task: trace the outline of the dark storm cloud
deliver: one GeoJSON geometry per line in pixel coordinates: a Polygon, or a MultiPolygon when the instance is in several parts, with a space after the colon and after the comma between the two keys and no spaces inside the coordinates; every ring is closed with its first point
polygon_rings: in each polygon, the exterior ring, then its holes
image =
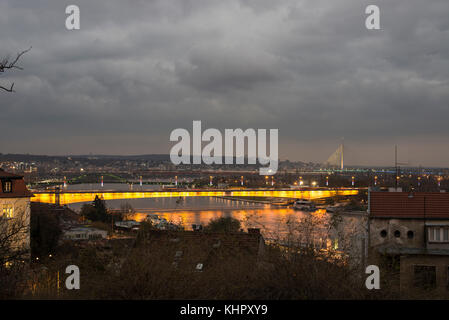
{"type": "Polygon", "coordinates": [[[189,85],[199,90],[222,91],[226,91],[234,89],[247,90],[251,90],[260,83],[277,81],[280,77],[280,72],[282,72],[276,58],[264,54],[257,50],[243,50],[235,49],[231,50],[225,47],[210,47],[201,48],[191,54],[187,65],[178,64],[176,70],[176,74],[183,85],[189,85]]]}
{"type": "Polygon", "coordinates": [[[0,141],[0,152],[59,153],[166,153],[170,150],[169,133],[176,127],[190,128],[193,120],[202,120],[205,127],[230,128],[280,128],[280,157],[289,159],[324,161],[343,137],[359,163],[384,164],[392,163],[387,154],[396,142],[406,150],[411,164],[449,165],[448,122],[449,112],[449,5],[446,0],[399,0],[395,1],[325,0],[196,0],[108,1],[4,0],[0,3],[0,55],[13,54],[31,45],[33,49],[21,62],[25,70],[1,76],[0,82],[16,81],[16,94],[0,93],[2,131],[11,134],[0,141]],[[81,8],[81,31],[65,31],[65,6],[76,3],[81,8]],[[376,3],[381,9],[381,31],[366,30],[364,26],[365,6],[376,3]]]}

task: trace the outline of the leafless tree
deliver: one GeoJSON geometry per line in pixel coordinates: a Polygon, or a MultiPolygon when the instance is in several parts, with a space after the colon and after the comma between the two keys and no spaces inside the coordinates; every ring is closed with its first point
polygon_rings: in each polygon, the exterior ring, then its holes
{"type": "Polygon", "coordinates": [[[9,262],[15,262],[13,261],[23,260],[24,256],[25,255],[29,254],[29,218],[26,212],[27,211],[21,212],[17,209],[14,216],[10,218],[4,216],[0,216],[0,265],[4,265],[9,262]],[[16,212],[19,211],[19,214],[16,212]]]}
{"type": "MultiPolygon", "coordinates": [[[[0,212],[0,299],[15,297],[20,290],[23,276],[25,275],[24,270],[26,266],[24,262],[29,256],[29,217],[26,210],[17,210],[13,217],[8,217],[0,212]]],[[[14,207],[20,206],[15,203],[14,207]]]]}
{"type": "MultiPolygon", "coordinates": [[[[18,65],[18,63],[20,59],[23,55],[31,50],[31,46],[29,49],[19,52],[14,59],[11,60],[8,56],[0,60],[0,73],[3,73],[7,71],[12,69],[16,69],[23,70],[23,68],[18,65]]],[[[14,82],[9,86],[5,87],[5,86],[0,85],[0,89],[1,89],[8,92],[15,92],[14,89],[14,82]]]]}

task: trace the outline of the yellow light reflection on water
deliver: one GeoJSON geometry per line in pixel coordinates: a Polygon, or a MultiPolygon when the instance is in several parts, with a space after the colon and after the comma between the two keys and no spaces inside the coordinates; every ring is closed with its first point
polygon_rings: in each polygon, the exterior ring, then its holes
{"type": "MultiPolygon", "coordinates": [[[[354,195],[358,194],[358,189],[345,189],[343,190],[306,190],[302,191],[296,190],[283,190],[239,191],[171,191],[125,192],[64,192],[59,195],[61,205],[83,202],[91,202],[98,196],[105,200],[129,199],[152,198],[177,197],[202,197],[225,196],[248,197],[266,197],[289,198],[297,198],[312,199],[326,198],[336,196],[341,196],[354,195]]],[[[31,201],[47,203],[55,203],[55,193],[35,193],[31,201]]]]}

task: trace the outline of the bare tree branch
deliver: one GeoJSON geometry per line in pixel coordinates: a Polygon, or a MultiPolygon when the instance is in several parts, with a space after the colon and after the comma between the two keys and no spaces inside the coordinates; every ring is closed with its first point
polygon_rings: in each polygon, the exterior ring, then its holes
{"type": "Polygon", "coordinates": [[[16,92],[13,90],[14,84],[13,82],[10,87],[11,88],[6,88],[2,86],[0,86],[0,89],[3,89],[4,91],[11,92],[16,92]]]}
{"type": "MultiPolygon", "coordinates": [[[[3,73],[8,70],[12,69],[16,69],[23,70],[23,68],[17,65],[17,64],[22,56],[26,53],[30,51],[32,47],[28,49],[18,53],[15,58],[11,62],[8,57],[3,58],[0,62],[0,73],[3,73]]],[[[0,85],[0,89],[1,89],[7,92],[15,92],[14,89],[14,83],[12,83],[9,87],[5,87],[0,85]]]]}

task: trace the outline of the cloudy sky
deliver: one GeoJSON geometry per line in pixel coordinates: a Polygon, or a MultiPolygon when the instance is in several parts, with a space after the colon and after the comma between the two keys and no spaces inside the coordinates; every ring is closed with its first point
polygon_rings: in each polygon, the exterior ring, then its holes
{"type": "Polygon", "coordinates": [[[280,159],[323,162],[335,150],[344,136],[349,162],[360,164],[389,165],[394,162],[394,145],[398,144],[400,161],[414,165],[449,166],[449,4],[447,0],[177,0],[0,0],[0,56],[10,55],[33,46],[20,62],[24,70],[0,75],[0,85],[15,82],[16,94],[0,92],[0,153],[60,154],[135,154],[168,153],[173,143],[168,142],[170,133],[175,128],[192,128],[192,120],[201,120],[206,128],[279,128],[280,159]],[[81,12],[81,31],[68,31],[65,27],[65,7],[71,4],[79,5],[81,12]],[[381,30],[366,30],[365,25],[365,9],[371,3],[381,8],[381,30]]]}

